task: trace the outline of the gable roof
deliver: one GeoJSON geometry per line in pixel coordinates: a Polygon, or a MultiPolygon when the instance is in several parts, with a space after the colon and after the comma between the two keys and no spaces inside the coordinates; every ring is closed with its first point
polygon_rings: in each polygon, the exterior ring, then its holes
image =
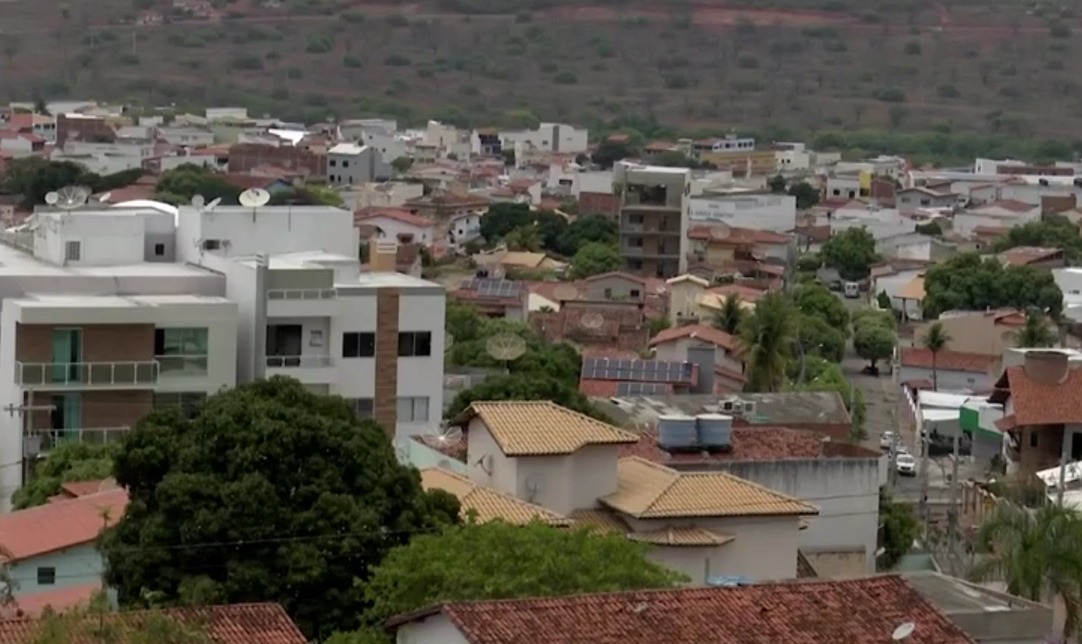
{"type": "Polygon", "coordinates": [[[632,274],[620,271],[611,271],[609,272],[603,273],[584,278],[582,281],[586,283],[613,278],[619,278],[628,281],[634,282],[646,286],[646,279],[632,274]]]}
{"type": "Polygon", "coordinates": [[[688,273],[667,279],[665,284],[674,285],[685,282],[689,282],[704,287],[704,288],[709,287],[710,283],[705,279],[689,273],[688,273]]]}
{"type": "Polygon", "coordinates": [[[128,501],[128,493],[121,488],[68,500],[53,502],[0,516],[0,545],[10,553],[11,561],[18,561],[50,552],[91,542],[97,538],[105,525],[113,525],[122,517],[128,501]],[[103,518],[102,513],[107,513],[107,519],[103,518]]]}
{"type": "Polygon", "coordinates": [[[697,339],[734,352],[737,348],[736,340],[732,335],[710,326],[698,324],[667,328],[661,331],[648,343],[650,347],[684,338],[697,339]]]}
{"type": "Polygon", "coordinates": [[[818,580],[766,583],[740,587],[698,588],[611,593],[562,597],[450,603],[390,620],[389,628],[441,612],[471,644],[517,644],[521,642],[583,642],[639,644],[708,642],[712,644],[804,644],[817,643],[858,644],[887,643],[898,626],[909,621],[917,625],[905,644],[974,644],[973,640],[899,575],[887,575],[845,580],[818,580]]]}
{"type": "Polygon", "coordinates": [[[425,490],[440,489],[452,494],[459,500],[463,518],[471,511],[475,512],[477,521],[482,524],[495,520],[501,520],[514,524],[527,524],[536,519],[556,526],[569,526],[573,521],[542,506],[528,502],[492,488],[476,484],[466,477],[446,469],[438,468],[427,468],[421,471],[422,486],[425,490]]]}
{"type": "MultiPolygon", "coordinates": [[[[280,605],[271,603],[254,603],[229,605],[125,612],[105,614],[101,618],[109,623],[112,632],[118,635],[138,633],[146,628],[148,621],[156,616],[161,616],[183,623],[197,624],[206,631],[213,644],[306,644],[307,640],[280,605]]],[[[0,621],[0,642],[7,644],[32,644],[38,636],[38,621],[31,619],[0,621]]],[[[69,644],[94,644],[99,638],[76,635],[69,644]]]]}
{"type": "MultiPolygon", "coordinates": [[[[1082,396],[1077,395],[1082,389],[1082,368],[1069,368],[1065,379],[1058,383],[1044,383],[1030,377],[1026,372],[1024,366],[1014,366],[1006,369],[995,387],[1007,390],[1013,407],[1013,417],[1016,425],[1030,425],[1072,423],[1082,423],[1082,396]]],[[[1002,392],[998,392],[992,396],[994,402],[1002,402],[1002,392]]]]}
{"type": "Polygon", "coordinates": [[[901,366],[926,369],[931,369],[933,365],[933,357],[936,368],[940,370],[987,374],[999,358],[995,356],[946,350],[942,350],[934,355],[929,349],[922,347],[901,347],[899,359],[901,366]]]}
{"type": "Polygon", "coordinates": [[[435,224],[427,218],[411,213],[408,209],[391,207],[366,207],[354,212],[354,225],[372,225],[372,221],[381,218],[389,219],[418,228],[431,228],[435,224]]]}
{"type": "Polygon", "coordinates": [[[817,515],[819,510],[808,504],[723,472],[680,472],[639,457],[630,457],[619,460],[617,468],[617,491],[600,499],[603,504],[613,509],[639,519],[690,517],[781,516],[798,515],[817,515]]]}
{"type": "Polygon", "coordinates": [[[638,442],[638,436],[611,425],[547,401],[490,401],[486,402],[475,402],[458,416],[456,423],[467,423],[475,417],[479,417],[504,453],[509,456],[532,456],[570,454],[588,445],[599,444],[630,444],[638,442]]]}

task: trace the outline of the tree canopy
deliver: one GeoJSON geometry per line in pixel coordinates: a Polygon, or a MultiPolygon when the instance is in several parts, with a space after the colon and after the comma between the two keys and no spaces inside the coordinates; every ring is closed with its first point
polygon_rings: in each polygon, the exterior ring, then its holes
{"type": "Polygon", "coordinates": [[[819,284],[805,284],[796,289],[795,302],[802,313],[820,318],[831,327],[840,331],[847,338],[850,322],[849,311],[840,299],[823,286],[819,284]]]}
{"type": "Polygon", "coordinates": [[[490,206],[486,215],[482,219],[480,233],[490,245],[503,241],[520,245],[521,230],[526,229],[536,230],[536,236],[529,246],[537,246],[532,250],[541,250],[564,257],[573,257],[584,244],[592,242],[615,246],[618,234],[616,224],[609,218],[598,215],[586,214],[569,223],[566,217],[549,210],[532,211],[526,204],[502,203],[490,206]]]}
{"type": "Polygon", "coordinates": [[[272,193],[269,205],[325,206],[342,207],[344,203],[339,193],[327,187],[313,184],[307,184],[272,193]]]}
{"type": "Polygon", "coordinates": [[[31,209],[44,203],[45,194],[67,186],[83,186],[95,193],[112,190],[130,185],[139,179],[144,173],[141,168],[126,170],[107,175],[99,175],[90,171],[83,165],[68,161],[50,161],[40,156],[30,156],[11,160],[7,164],[1,185],[6,192],[21,195],[20,205],[24,208],[31,209]]]}
{"type": "Polygon", "coordinates": [[[760,392],[777,392],[785,384],[789,365],[794,347],[799,338],[798,317],[797,309],[785,294],[774,292],[762,297],[751,312],[746,316],[740,326],[739,341],[746,364],[746,386],[749,391],[760,392]]]}
{"type": "Polygon", "coordinates": [[[59,493],[64,483],[105,479],[112,475],[114,459],[119,450],[118,444],[92,445],[79,442],[60,443],[51,450],[46,458],[39,462],[30,481],[13,494],[12,501],[15,510],[45,504],[49,498],[59,493]]]}
{"type": "Polygon", "coordinates": [[[616,245],[596,242],[589,242],[581,245],[571,261],[570,276],[574,279],[579,279],[618,270],[623,265],[616,245]]]}
{"type": "Polygon", "coordinates": [[[215,172],[205,167],[193,164],[184,164],[162,173],[156,185],[154,199],[175,205],[187,205],[193,196],[200,195],[208,202],[214,199],[221,199],[223,204],[236,205],[242,189],[227,182],[215,172]]]}
{"type": "Polygon", "coordinates": [[[101,546],[107,565],[106,581],[117,588],[121,604],[137,605],[151,592],[169,602],[240,602],[256,600],[280,602],[308,637],[355,628],[367,603],[360,585],[389,550],[415,535],[458,521],[458,502],[448,494],[423,492],[416,470],[399,465],[384,431],[372,421],[359,421],[341,398],[315,395],[295,380],[277,377],[229,390],[209,398],[190,420],[175,410],[154,410],[130,432],[116,458],[115,477],[129,491],[130,502],[123,518],[104,534],[101,546]]]}
{"type": "Polygon", "coordinates": [[[948,310],[981,310],[1011,307],[1022,309],[1037,308],[1054,318],[1058,317],[1062,307],[1062,294],[1049,271],[1027,266],[1004,266],[996,260],[985,260],[975,253],[962,253],[930,268],[924,276],[925,297],[922,304],[922,310],[926,318],[935,318],[948,310]]]}
{"type": "Polygon", "coordinates": [[[853,227],[836,234],[824,243],[821,250],[821,255],[826,266],[836,269],[843,279],[856,281],[866,278],[869,274],[871,265],[878,259],[874,237],[868,230],[862,227],[853,227]]]}
{"type": "Polygon", "coordinates": [[[994,248],[997,253],[1019,246],[1026,246],[1049,247],[1062,249],[1066,258],[1072,262],[1082,261],[1082,237],[1079,233],[1079,228],[1065,217],[1052,215],[1053,216],[1042,217],[1041,221],[1031,222],[1011,228],[1006,236],[996,241],[994,248]]]}
{"type": "Polygon", "coordinates": [[[913,511],[912,506],[906,503],[894,501],[884,487],[880,493],[879,509],[881,527],[878,538],[878,545],[884,550],[877,560],[877,567],[880,571],[893,569],[912,548],[912,544],[921,532],[921,523],[913,511]]]}

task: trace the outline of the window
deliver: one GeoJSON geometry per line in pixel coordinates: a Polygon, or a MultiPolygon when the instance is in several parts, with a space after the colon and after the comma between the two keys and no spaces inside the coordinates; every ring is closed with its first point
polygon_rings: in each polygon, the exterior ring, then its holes
{"type": "Polygon", "coordinates": [[[220,240],[216,239],[205,239],[202,243],[202,250],[217,250],[220,248],[221,244],[220,240]]]}
{"type": "Polygon", "coordinates": [[[431,356],[431,333],[426,331],[424,332],[403,332],[399,333],[399,348],[398,353],[399,357],[408,357],[431,356]]]}
{"type": "Polygon", "coordinates": [[[611,299],[612,297],[612,289],[610,288],[605,288],[604,291],[604,295],[605,299],[611,299]]]}
{"type": "Polygon", "coordinates": [[[347,160],[343,160],[342,163],[342,167],[344,168],[348,168],[349,166],[349,161],[347,160]]]}
{"type": "Polygon", "coordinates": [[[81,242],[77,241],[67,241],[65,249],[65,261],[79,261],[81,258],[81,242]]]}
{"type": "Polygon", "coordinates": [[[357,358],[374,357],[375,347],[375,333],[369,332],[348,332],[343,333],[342,358],[357,358]]]}
{"type": "Polygon", "coordinates": [[[159,361],[160,374],[189,375],[203,375],[207,374],[208,328],[160,328],[155,330],[155,358],[159,361]]]}
{"type": "Polygon", "coordinates": [[[329,166],[332,167],[336,167],[337,165],[337,160],[333,159],[330,159],[329,162],[329,166]]]}
{"type": "Polygon", "coordinates": [[[202,403],[206,400],[207,396],[206,392],[171,392],[167,393],[154,393],[153,404],[155,408],[165,409],[176,408],[180,410],[182,414],[189,418],[193,417],[202,403]]]}
{"type": "Polygon", "coordinates": [[[56,572],[55,567],[37,567],[37,581],[38,585],[54,585],[56,582],[56,572]]]}
{"type": "Polygon", "coordinates": [[[1038,447],[1038,434],[1036,430],[1030,430],[1030,446],[1034,448],[1038,447]]]}
{"type": "Polygon", "coordinates": [[[374,400],[371,398],[361,398],[359,399],[346,399],[347,403],[355,414],[358,419],[370,419],[374,417],[374,400]]]}
{"type": "Polygon", "coordinates": [[[397,422],[427,422],[429,415],[429,397],[399,397],[397,400],[397,422]]]}
{"type": "Polygon", "coordinates": [[[165,244],[161,243],[156,243],[154,247],[154,254],[159,257],[164,256],[165,252],[165,244]]]}
{"type": "Polygon", "coordinates": [[[632,289],[631,291],[630,289],[630,297],[633,298],[639,298],[640,296],[640,291],[636,289],[632,289]]]}

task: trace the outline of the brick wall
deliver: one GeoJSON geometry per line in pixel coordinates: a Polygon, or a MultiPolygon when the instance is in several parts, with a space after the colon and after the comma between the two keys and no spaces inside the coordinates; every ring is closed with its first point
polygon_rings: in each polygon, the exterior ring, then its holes
{"type": "Polygon", "coordinates": [[[397,376],[398,354],[399,312],[399,292],[394,289],[380,289],[377,295],[377,320],[375,366],[374,417],[388,435],[393,439],[395,433],[397,420],[397,376]]]}
{"type": "Polygon", "coordinates": [[[23,362],[52,362],[52,335],[54,328],[82,328],[82,362],[115,362],[152,360],[154,355],[154,325],[149,324],[131,325],[86,325],[79,327],[55,327],[51,325],[30,325],[18,324],[16,335],[16,360],[23,362]]]}
{"type": "MultiPolygon", "coordinates": [[[[80,394],[81,400],[81,418],[70,420],[69,426],[79,428],[105,428],[132,427],[151,410],[153,403],[153,392],[148,390],[103,391],[81,390],[80,394]]],[[[30,411],[29,429],[44,429],[51,426],[51,411],[30,411]]],[[[36,391],[30,392],[28,405],[54,405],[53,392],[36,391]]]]}

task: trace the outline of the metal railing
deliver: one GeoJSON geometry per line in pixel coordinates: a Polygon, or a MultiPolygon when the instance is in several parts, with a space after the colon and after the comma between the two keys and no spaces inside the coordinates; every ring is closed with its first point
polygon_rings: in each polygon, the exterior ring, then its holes
{"type": "Polygon", "coordinates": [[[302,355],[298,356],[266,356],[266,366],[269,368],[315,368],[328,367],[332,366],[332,359],[330,355],[302,355]]]}
{"type": "Polygon", "coordinates": [[[83,362],[61,363],[38,363],[16,362],[16,378],[18,384],[26,386],[46,387],[55,386],[92,387],[127,386],[152,386],[157,383],[159,375],[159,363],[155,361],[133,361],[129,362],[83,362]]]}
{"type": "Polygon", "coordinates": [[[208,357],[204,355],[160,355],[154,357],[160,366],[160,376],[165,377],[188,376],[206,376],[208,372],[208,357]]]}
{"type": "Polygon", "coordinates": [[[95,445],[105,444],[119,440],[130,431],[130,427],[112,427],[110,428],[81,428],[53,430],[36,430],[35,432],[41,439],[40,448],[41,452],[47,452],[53,448],[65,443],[81,443],[95,445]]]}
{"type": "Polygon", "coordinates": [[[268,300],[323,300],[336,298],[338,292],[333,288],[301,288],[297,289],[267,289],[267,296],[268,300]]]}

